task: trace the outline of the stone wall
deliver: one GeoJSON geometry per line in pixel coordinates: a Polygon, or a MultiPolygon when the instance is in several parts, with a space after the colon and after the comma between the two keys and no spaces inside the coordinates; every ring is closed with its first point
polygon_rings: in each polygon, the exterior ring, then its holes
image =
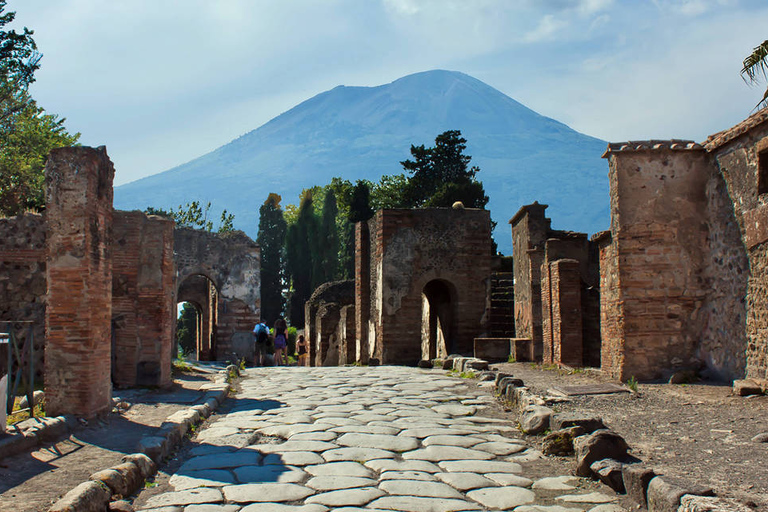
{"type": "Polygon", "coordinates": [[[260,319],[260,251],[258,245],[241,232],[218,234],[189,228],[177,227],[174,232],[174,259],[176,263],[177,272],[175,296],[178,296],[178,290],[188,278],[195,276],[204,276],[212,282],[215,289],[210,296],[208,318],[214,319],[215,331],[213,338],[216,345],[210,348],[214,358],[219,359],[246,355],[234,353],[233,335],[243,336],[247,333],[251,333],[254,326],[260,319]]]}
{"type": "MultiPolygon", "coordinates": [[[[746,290],[746,321],[742,323],[743,306],[732,301],[724,302],[724,306],[730,307],[739,315],[731,318],[731,322],[743,325],[746,336],[746,350],[739,351],[735,356],[727,354],[733,342],[721,334],[709,352],[713,358],[727,366],[737,366],[741,361],[741,352],[745,354],[745,376],[762,382],[763,387],[768,387],[768,111],[763,109],[733,128],[711,136],[705,144],[724,180],[733,203],[718,204],[721,210],[727,210],[731,205],[739,228],[738,235],[742,243],[734,243],[727,226],[719,226],[713,243],[718,249],[721,278],[717,280],[716,292],[726,298],[746,290]],[[746,250],[749,266],[745,265],[742,254],[739,250],[746,250]]],[[[727,324],[711,330],[716,335],[732,326],[727,324]]],[[[718,196],[715,192],[722,186],[718,183],[712,187],[712,194],[718,196]]]]}
{"type": "Polygon", "coordinates": [[[72,414],[89,417],[111,409],[111,384],[110,380],[112,275],[111,254],[112,226],[112,185],[114,169],[104,148],[77,147],[56,149],[51,152],[45,170],[47,230],[47,269],[48,299],[46,311],[45,385],[46,413],[50,416],[72,414]]]}
{"type": "MultiPolygon", "coordinates": [[[[46,260],[46,231],[43,215],[26,213],[12,218],[0,218],[0,332],[8,332],[6,322],[15,322],[10,325],[20,343],[25,343],[28,337],[31,322],[35,357],[36,381],[42,382],[44,364],[45,330],[46,260]]],[[[6,366],[5,360],[0,360],[0,365],[6,366]]]]}
{"type": "Polygon", "coordinates": [[[354,362],[354,308],[355,294],[355,282],[351,280],[325,283],[317,288],[305,304],[305,336],[310,346],[310,364],[314,366],[333,366],[354,362]],[[353,324],[351,331],[347,332],[349,323],[353,324]],[[351,341],[351,349],[346,345],[351,341]],[[351,355],[353,359],[349,360],[351,355]]]}
{"type": "Polygon", "coordinates": [[[583,347],[581,285],[580,262],[572,259],[558,259],[552,262],[546,262],[542,267],[542,282],[543,346],[543,363],[548,364],[561,364],[577,367],[583,366],[583,347]]]}
{"type": "MultiPolygon", "coordinates": [[[[410,210],[403,209],[381,210],[368,222],[370,253],[369,262],[361,261],[356,271],[362,280],[366,280],[365,269],[369,269],[367,282],[357,283],[358,298],[356,308],[370,305],[367,312],[357,311],[358,318],[368,317],[367,330],[369,354],[384,364],[414,364],[432,354],[472,353],[474,338],[487,332],[486,304],[491,266],[490,214],[484,210],[436,208],[410,210]],[[422,348],[425,295],[435,316],[430,324],[438,330],[432,333],[433,344],[445,340],[439,345],[426,350],[422,348]],[[369,294],[361,292],[367,286],[369,294]]],[[[365,243],[364,229],[358,228],[358,244],[365,243]]],[[[357,324],[357,335],[360,340],[366,325],[357,324]]]]}
{"type": "Polygon", "coordinates": [[[140,385],[147,386],[168,386],[171,381],[171,361],[175,321],[173,241],[174,222],[157,216],[148,216],[138,211],[129,212],[115,211],[114,219],[112,273],[113,277],[112,300],[112,323],[113,327],[112,346],[112,377],[115,385],[124,387],[140,385]]]}
{"type": "Polygon", "coordinates": [[[739,307],[738,246],[732,247],[734,224],[729,219],[723,187],[717,187],[718,174],[702,146],[684,141],[649,141],[638,143],[611,144],[605,156],[609,159],[612,222],[610,236],[603,238],[601,253],[601,282],[603,330],[602,368],[608,374],[623,381],[633,376],[641,380],[663,379],[679,369],[698,369],[707,364],[711,372],[730,375],[739,373],[739,358],[719,357],[726,352],[743,351],[738,325],[739,315],[743,314],[739,307]],[[735,264],[734,276],[723,268],[735,264]],[[726,279],[734,279],[736,284],[724,285],[726,279]],[[736,307],[724,315],[724,307],[736,307]]]}

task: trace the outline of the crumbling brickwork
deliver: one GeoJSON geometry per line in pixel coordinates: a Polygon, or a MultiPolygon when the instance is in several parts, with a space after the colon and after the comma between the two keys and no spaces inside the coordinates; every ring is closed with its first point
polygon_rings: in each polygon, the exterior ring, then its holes
{"type": "Polygon", "coordinates": [[[547,364],[561,364],[578,367],[583,365],[582,309],[581,292],[581,279],[578,260],[558,259],[553,262],[543,264],[542,271],[543,357],[543,362],[547,364]]]}
{"type": "Polygon", "coordinates": [[[727,277],[735,278],[740,292],[744,277],[748,275],[746,294],[746,323],[745,376],[761,383],[768,388],[768,113],[765,108],[733,128],[709,137],[705,145],[725,181],[739,229],[742,245],[734,244],[731,239],[721,236],[719,241],[728,252],[722,251],[729,257],[726,261],[730,270],[721,281],[721,289],[727,292],[733,285],[727,282],[727,277]],[[749,264],[748,269],[744,264],[734,265],[734,260],[739,263],[737,256],[732,253],[735,247],[746,248],[749,264]]]}
{"type": "Polygon", "coordinates": [[[741,265],[737,247],[725,247],[724,241],[732,242],[734,231],[723,188],[717,186],[718,173],[704,149],[697,144],[685,141],[646,141],[610,145],[607,152],[611,190],[611,232],[601,239],[601,283],[603,330],[602,368],[608,374],[623,381],[633,376],[641,380],[663,378],[680,369],[699,369],[704,365],[720,375],[738,374],[739,358],[720,357],[725,352],[742,351],[738,322],[743,310],[737,306],[741,265]],[[736,283],[723,287],[724,279],[731,279],[736,283]],[[724,315],[725,307],[736,307],[724,315]]]}
{"type": "Polygon", "coordinates": [[[486,334],[487,328],[486,308],[491,262],[490,217],[486,210],[437,208],[408,210],[404,209],[381,210],[366,223],[370,237],[363,236],[365,229],[358,227],[358,248],[369,240],[370,259],[358,261],[356,285],[356,313],[360,319],[368,318],[367,324],[357,324],[356,330],[359,341],[367,338],[370,357],[376,358],[383,364],[414,364],[434,353],[439,357],[451,353],[472,353],[474,337],[486,334]],[[424,305],[425,295],[435,316],[426,319],[437,328],[430,334],[434,348],[423,349],[424,305]],[[368,305],[367,312],[357,310],[368,305]]]}
{"type": "MultiPolygon", "coordinates": [[[[46,231],[43,215],[26,213],[16,217],[0,218],[0,332],[5,332],[6,322],[31,322],[35,356],[36,380],[42,382],[43,359],[45,340],[46,248],[46,231]]],[[[19,323],[11,326],[21,343],[25,343],[29,332],[29,324],[19,323]]],[[[0,365],[5,366],[5,360],[0,360],[0,365]]]]}
{"type": "Polygon", "coordinates": [[[314,366],[333,366],[354,362],[354,340],[349,348],[346,336],[354,336],[354,316],[355,282],[351,280],[325,283],[317,288],[305,304],[305,337],[308,341],[310,346],[310,363],[314,366]],[[350,333],[348,327],[349,323],[353,324],[350,333]]]}
{"type": "Polygon", "coordinates": [[[111,385],[110,381],[112,273],[111,256],[112,222],[112,185],[114,169],[103,147],[97,148],[57,148],[51,152],[45,169],[47,230],[47,267],[48,301],[46,309],[45,387],[47,415],[73,414],[90,417],[111,408],[111,385]]]}
{"type": "Polygon", "coordinates": [[[113,300],[112,322],[113,326],[112,369],[113,381],[118,386],[168,386],[171,381],[170,371],[175,319],[174,286],[175,269],[173,258],[173,221],[155,216],[148,216],[139,211],[127,212],[115,211],[114,216],[114,245],[112,266],[113,280],[112,296],[113,300]]]}

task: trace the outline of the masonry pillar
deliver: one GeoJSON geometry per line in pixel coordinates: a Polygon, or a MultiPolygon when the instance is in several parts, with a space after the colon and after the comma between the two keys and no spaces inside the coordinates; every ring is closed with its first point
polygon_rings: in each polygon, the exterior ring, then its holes
{"type": "Polygon", "coordinates": [[[355,224],[355,242],[356,246],[355,257],[355,337],[356,341],[355,360],[363,364],[367,364],[370,356],[369,351],[369,341],[368,337],[369,331],[370,297],[370,238],[368,222],[362,221],[355,224]]]}
{"type": "Polygon", "coordinates": [[[46,312],[45,382],[46,412],[49,416],[68,414],[91,417],[111,408],[111,384],[110,380],[111,352],[112,270],[111,250],[114,169],[105,148],[71,147],[51,150],[46,167],[47,265],[48,300],[46,312]]]}
{"type": "Polygon", "coordinates": [[[583,353],[581,295],[580,263],[575,260],[563,259],[550,263],[550,282],[552,301],[552,317],[553,353],[554,363],[577,367],[583,366],[583,353]]]}

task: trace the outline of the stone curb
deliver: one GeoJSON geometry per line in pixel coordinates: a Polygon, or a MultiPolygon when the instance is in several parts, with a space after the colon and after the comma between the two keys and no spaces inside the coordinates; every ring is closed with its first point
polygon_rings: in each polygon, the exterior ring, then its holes
{"type": "Polygon", "coordinates": [[[26,429],[20,434],[16,434],[0,441],[0,460],[27,451],[40,445],[45,442],[56,440],[74,431],[78,427],[77,419],[73,416],[68,415],[64,416],[33,418],[39,423],[26,429]]]}
{"type": "MultiPolygon", "coordinates": [[[[733,499],[716,497],[711,488],[691,484],[659,475],[649,468],[643,465],[639,459],[634,463],[627,464],[611,459],[603,459],[613,462],[622,469],[622,482],[626,488],[625,492],[639,508],[655,512],[702,512],[707,511],[744,512],[746,507],[733,499]]],[[[531,392],[520,379],[516,379],[512,375],[499,372],[495,378],[495,395],[499,400],[507,402],[515,409],[518,416],[522,419],[524,413],[534,408],[547,409],[548,400],[555,397],[542,397],[531,392]]],[[[553,411],[552,425],[560,424],[553,411]]]]}
{"type": "Polygon", "coordinates": [[[202,385],[199,389],[206,391],[200,403],[172,414],[163,423],[156,435],[144,436],[139,442],[138,448],[140,452],[124,456],[121,464],[92,474],[89,479],[71,490],[49,508],[48,512],[104,512],[114,497],[124,498],[139,490],[148,478],[156,474],[159,464],[185,437],[191,428],[210,416],[226,399],[230,389],[229,374],[240,375],[239,367],[230,364],[222,373],[224,377],[212,383],[202,385]]]}

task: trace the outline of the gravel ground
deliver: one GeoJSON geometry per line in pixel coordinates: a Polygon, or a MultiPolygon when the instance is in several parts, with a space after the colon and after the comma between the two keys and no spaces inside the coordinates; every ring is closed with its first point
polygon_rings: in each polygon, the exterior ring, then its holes
{"type": "MultiPolygon", "coordinates": [[[[768,396],[742,397],[732,396],[730,384],[702,383],[692,384],[640,384],[638,393],[628,393],[571,397],[573,401],[553,406],[556,411],[585,413],[602,417],[606,424],[625,438],[631,447],[633,454],[658,473],[668,475],[711,486],[719,495],[734,498],[758,510],[768,510],[768,443],[757,443],[750,440],[755,436],[768,431],[768,396]]],[[[533,391],[543,394],[553,386],[597,383],[601,381],[600,372],[576,373],[547,369],[526,363],[505,363],[493,366],[522,379],[533,391]]]]}

